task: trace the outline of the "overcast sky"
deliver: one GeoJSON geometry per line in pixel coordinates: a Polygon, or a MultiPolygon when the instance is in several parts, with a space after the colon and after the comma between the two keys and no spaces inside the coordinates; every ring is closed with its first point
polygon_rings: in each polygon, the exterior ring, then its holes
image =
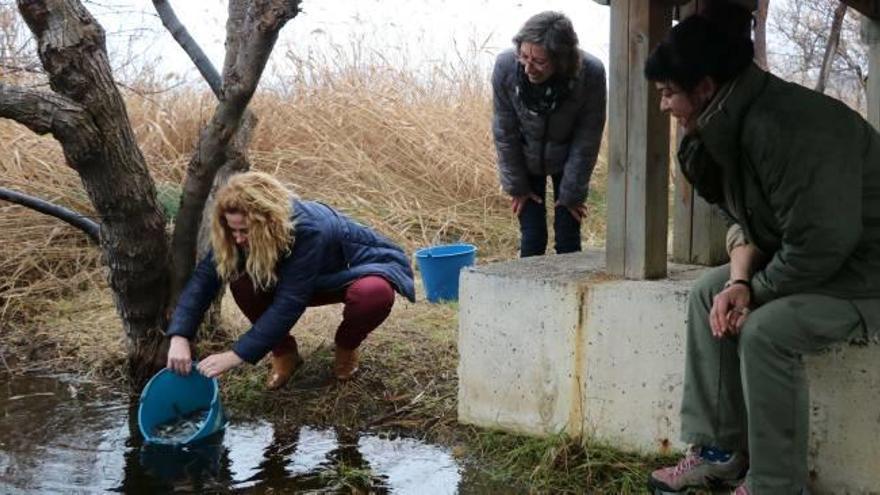
{"type": "MultiPolygon", "coordinates": [[[[589,0],[335,0],[329,1],[303,0],[301,14],[285,26],[273,56],[275,62],[282,60],[288,50],[301,57],[314,53],[328,53],[334,47],[349,50],[353,48],[381,54],[391,60],[407,59],[409,63],[423,66],[445,60],[457,60],[459,55],[477,54],[478,63],[487,68],[496,53],[510,45],[510,39],[529,16],[544,10],[559,10],[572,18],[582,47],[608,63],[609,9],[589,0]]],[[[187,74],[195,79],[191,64],[159,23],[150,0],[86,0],[86,4],[107,30],[110,49],[124,60],[126,52],[146,60],[158,61],[156,68],[161,73],[187,74]]],[[[171,0],[171,4],[184,24],[219,69],[222,64],[226,2],[222,0],[171,0]]]]}

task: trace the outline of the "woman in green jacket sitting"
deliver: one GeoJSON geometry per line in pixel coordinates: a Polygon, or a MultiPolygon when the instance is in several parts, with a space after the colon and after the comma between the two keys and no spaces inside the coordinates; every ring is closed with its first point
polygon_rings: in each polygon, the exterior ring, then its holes
{"type": "Polygon", "coordinates": [[[809,429],[808,388],[801,357],[837,343],[876,334],[880,321],[880,135],[868,122],[841,102],[774,76],[754,66],[749,12],[729,5],[723,13],[710,12],[681,21],[648,58],[644,72],[661,93],[661,109],[671,114],[687,132],[678,152],[682,171],[701,196],[722,208],[732,220],[728,241],[730,264],[711,270],[696,283],[689,301],[685,379],[681,413],[682,439],[693,447],[677,466],[654,471],[648,484],[657,492],[678,492],[720,484],[730,485],[737,494],[798,494],[808,487],[807,448],[809,429]]]}

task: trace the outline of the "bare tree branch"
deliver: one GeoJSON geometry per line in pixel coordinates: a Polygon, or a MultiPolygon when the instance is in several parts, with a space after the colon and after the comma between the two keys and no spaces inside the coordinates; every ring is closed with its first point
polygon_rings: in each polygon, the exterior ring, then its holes
{"type": "Polygon", "coordinates": [[[94,243],[99,243],[100,239],[100,225],[79,213],[69,209],[23,193],[5,188],[0,187],[0,199],[29,208],[36,211],[55,217],[86,233],[94,243]]]}
{"type": "Polygon", "coordinates": [[[209,85],[214,94],[219,98],[221,93],[222,78],[217,70],[194,39],[179,20],[170,4],[167,0],[153,0],[153,4],[163,24],[177,42],[186,53],[209,85]]]}
{"type": "MultiPolygon", "coordinates": [[[[196,259],[198,229],[202,213],[217,171],[229,159],[228,146],[239,127],[282,27],[299,12],[299,0],[255,0],[248,3],[245,16],[239,33],[248,33],[247,37],[242,39],[234,59],[227,54],[226,61],[231,64],[224,67],[222,95],[211,121],[201,134],[197,151],[189,163],[180,209],[175,224],[172,242],[174,265],[173,294],[177,294],[192,270],[196,259]]],[[[244,8],[245,2],[241,0],[230,0],[230,13],[234,8],[244,8]]]]}
{"type": "MultiPolygon", "coordinates": [[[[829,27],[833,22],[835,12],[841,5],[840,0],[814,0],[809,2],[781,1],[775,2],[770,14],[770,20],[776,33],[770,55],[772,68],[783,77],[810,87],[816,88],[832,33],[829,27]]],[[[859,22],[862,16],[850,7],[843,19],[836,50],[827,70],[825,92],[844,101],[858,110],[864,110],[866,90],[863,79],[868,63],[867,46],[859,40],[859,22]]]]}
{"type": "MultiPolygon", "coordinates": [[[[201,224],[198,234],[197,260],[205,255],[209,247],[210,208],[215,193],[234,174],[248,170],[250,166],[246,153],[257,119],[253,113],[246,109],[243,122],[231,144],[226,151],[227,159],[216,175],[203,211],[201,224]]],[[[206,80],[217,98],[221,99],[221,88],[222,80],[216,69],[176,16],[168,0],[153,0],[154,6],[162,22],[193,62],[206,80]]],[[[241,46],[241,39],[246,33],[241,31],[247,12],[247,3],[232,0],[229,4],[229,14],[227,22],[226,53],[224,72],[229,72],[241,46]]]]}
{"type": "Polygon", "coordinates": [[[847,4],[841,1],[834,12],[831,24],[829,35],[824,54],[818,79],[815,88],[817,92],[824,93],[825,89],[835,56],[837,54],[843,22],[847,11],[847,4]]]}
{"type": "Polygon", "coordinates": [[[12,119],[40,135],[51,133],[61,142],[72,166],[86,160],[94,154],[99,142],[99,131],[94,122],[81,105],[66,98],[52,93],[21,88],[0,83],[0,117],[12,119]]]}
{"type": "Polygon", "coordinates": [[[767,19],[770,0],[758,0],[758,7],[755,13],[754,42],[755,56],[755,61],[762,69],[767,70],[768,66],[767,54],[766,33],[767,19]]]}

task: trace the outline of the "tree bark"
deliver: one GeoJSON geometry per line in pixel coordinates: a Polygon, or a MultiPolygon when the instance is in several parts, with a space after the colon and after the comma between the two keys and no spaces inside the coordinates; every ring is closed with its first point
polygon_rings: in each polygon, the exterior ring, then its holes
{"type": "MultiPolygon", "coordinates": [[[[169,255],[164,216],[157,203],[155,187],[135,139],[122,98],[114,83],[106,52],[104,30],[78,0],[18,0],[19,10],[37,41],[40,60],[49,77],[51,88],[61,100],[38,112],[44,122],[53,122],[65,112],[57,112],[61,101],[71,101],[82,109],[79,118],[88,124],[83,130],[51,131],[63,146],[68,164],[77,171],[101,221],[101,247],[109,273],[109,282],[129,343],[129,375],[138,386],[151,374],[161,342],[169,284],[169,255]]],[[[0,99],[8,98],[9,92],[0,93],[0,99]]]]}
{"type": "Polygon", "coordinates": [[[91,159],[100,142],[100,133],[95,123],[83,106],[67,98],[52,93],[11,86],[0,83],[0,117],[12,119],[39,134],[52,134],[61,144],[69,164],[85,162],[91,159]]]}
{"type": "Polygon", "coordinates": [[[827,43],[815,89],[817,91],[824,94],[834,59],[838,49],[843,23],[847,9],[847,4],[841,1],[834,12],[830,29],[827,43]]]}
{"type": "Polygon", "coordinates": [[[766,35],[766,27],[770,0],[758,0],[758,7],[755,14],[754,41],[755,55],[755,61],[758,66],[765,70],[768,68],[766,35]]]}
{"type": "Polygon", "coordinates": [[[235,31],[238,36],[238,42],[234,38],[227,46],[228,52],[224,66],[223,83],[220,99],[210,122],[201,133],[196,152],[188,164],[180,209],[176,220],[172,243],[174,269],[172,290],[175,295],[180,291],[192,271],[196,258],[198,229],[204,207],[217,172],[231,156],[228,145],[238,129],[281,28],[298,13],[299,0],[255,0],[249,3],[242,0],[230,0],[230,14],[234,10],[243,13],[243,19],[235,31]]]}

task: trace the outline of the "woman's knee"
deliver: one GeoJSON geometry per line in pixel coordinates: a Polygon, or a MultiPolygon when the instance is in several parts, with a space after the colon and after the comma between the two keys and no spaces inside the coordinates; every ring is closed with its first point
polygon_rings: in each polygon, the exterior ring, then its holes
{"type": "Polygon", "coordinates": [[[752,311],[747,317],[740,333],[740,353],[744,356],[769,352],[776,353],[786,349],[790,350],[796,348],[797,330],[790,323],[794,317],[789,310],[784,301],[774,301],[752,311]]]}
{"type": "Polygon", "coordinates": [[[384,277],[371,275],[356,280],[349,288],[346,293],[346,304],[348,304],[379,311],[390,311],[395,299],[395,293],[391,284],[384,277]]]}
{"type": "Polygon", "coordinates": [[[752,311],[746,319],[741,332],[740,339],[741,353],[753,353],[757,351],[772,349],[776,352],[798,353],[804,350],[804,342],[810,339],[810,331],[799,323],[799,308],[792,304],[793,298],[776,299],[752,311]]]}

